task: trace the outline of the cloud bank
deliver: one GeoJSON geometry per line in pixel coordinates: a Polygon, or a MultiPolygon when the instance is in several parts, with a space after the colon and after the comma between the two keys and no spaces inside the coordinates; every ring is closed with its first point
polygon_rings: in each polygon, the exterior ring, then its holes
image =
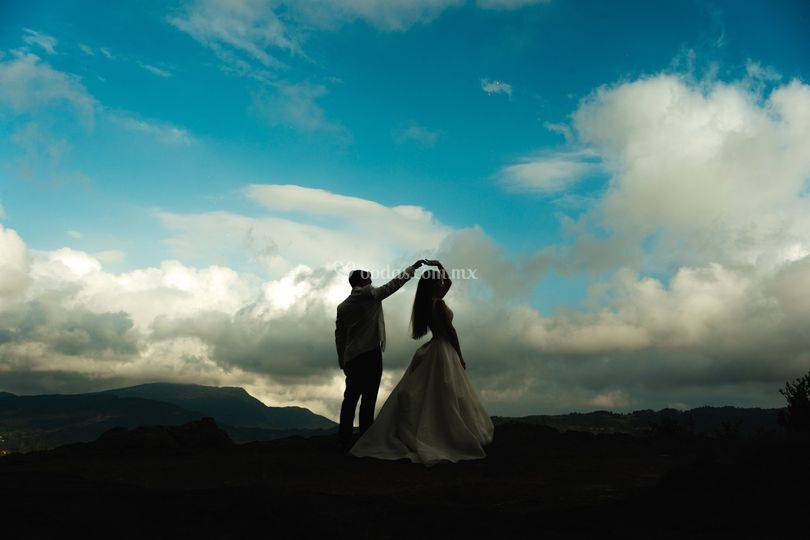
{"type": "MultiPolygon", "coordinates": [[[[13,229],[0,228],[0,380],[9,391],[85,390],[153,379],[243,385],[270,404],[298,404],[335,417],[342,389],[332,342],[334,307],[348,293],[347,266],[402,266],[423,255],[437,256],[450,266],[477,268],[478,281],[457,281],[447,300],[454,309],[471,376],[493,414],[525,414],[605,407],[618,409],[709,404],[775,405],[780,401],[775,388],[810,367],[810,231],[807,184],[810,173],[810,87],[799,81],[776,84],[749,77],[738,82],[696,82],[680,75],[664,74],[598,88],[572,112],[570,145],[558,158],[584,152],[601,166],[606,180],[603,191],[576,217],[563,216],[564,236],[560,243],[520,256],[509,255],[479,227],[454,228],[440,222],[427,208],[389,204],[292,184],[251,184],[242,192],[255,214],[216,210],[200,213],[155,212],[177,257],[154,267],[111,272],[97,256],[69,249],[33,250],[13,229]],[[588,296],[580,307],[543,314],[529,301],[533,288],[549,273],[589,277],[588,296]],[[245,267],[190,263],[190,261],[247,259],[245,267]]],[[[412,283],[386,302],[389,335],[383,394],[400,375],[418,344],[405,337],[412,283]]],[[[552,175],[540,166],[517,177],[537,189],[566,178],[551,191],[563,193],[575,186],[577,174],[552,175]]]]}

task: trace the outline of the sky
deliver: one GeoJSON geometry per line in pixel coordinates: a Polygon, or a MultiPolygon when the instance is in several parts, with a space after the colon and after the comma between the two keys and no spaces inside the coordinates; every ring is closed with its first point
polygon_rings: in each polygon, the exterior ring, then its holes
{"type": "MultiPolygon", "coordinates": [[[[448,267],[472,270],[475,279],[457,280],[448,297],[472,380],[491,414],[511,415],[712,405],[779,406],[778,387],[810,370],[810,26],[810,5],[801,1],[738,1],[619,2],[548,0],[215,0],[119,2],[0,0],[0,389],[22,394],[86,392],[157,380],[243,387],[269,405],[299,405],[336,418],[344,385],[333,344],[335,306],[349,293],[349,269],[395,270],[423,257],[440,258],[448,267]]],[[[395,384],[419,344],[406,337],[414,282],[385,302],[389,341],[381,396],[395,384]]]]}

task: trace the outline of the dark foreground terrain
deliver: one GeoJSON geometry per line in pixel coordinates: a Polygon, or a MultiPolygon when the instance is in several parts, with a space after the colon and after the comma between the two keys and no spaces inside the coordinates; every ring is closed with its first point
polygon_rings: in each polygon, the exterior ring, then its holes
{"type": "Polygon", "coordinates": [[[49,451],[0,457],[0,500],[3,531],[11,537],[135,537],[168,538],[207,537],[340,538],[532,538],[779,538],[798,527],[806,528],[805,514],[810,466],[809,445],[775,432],[748,437],[733,433],[709,437],[674,426],[641,436],[617,433],[561,432],[547,426],[516,423],[500,424],[486,460],[429,468],[404,462],[381,462],[338,455],[333,437],[292,438],[236,445],[210,418],[181,426],[109,430],[95,442],[67,445],[49,451]]]}

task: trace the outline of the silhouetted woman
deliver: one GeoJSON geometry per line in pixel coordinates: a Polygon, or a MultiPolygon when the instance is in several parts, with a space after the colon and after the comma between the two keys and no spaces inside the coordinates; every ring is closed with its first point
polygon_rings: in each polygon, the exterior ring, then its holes
{"type": "Polygon", "coordinates": [[[350,450],[350,454],[385,459],[408,459],[430,465],[443,461],[456,462],[462,460],[484,458],[486,454],[483,447],[492,441],[494,428],[491,420],[466,375],[466,368],[457,333],[453,325],[453,313],[443,300],[452,285],[449,275],[438,261],[425,261],[438,267],[423,272],[416,291],[411,318],[411,334],[414,339],[424,337],[429,329],[433,337],[417,350],[410,365],[386,401],[371,427],[350,450]]]}

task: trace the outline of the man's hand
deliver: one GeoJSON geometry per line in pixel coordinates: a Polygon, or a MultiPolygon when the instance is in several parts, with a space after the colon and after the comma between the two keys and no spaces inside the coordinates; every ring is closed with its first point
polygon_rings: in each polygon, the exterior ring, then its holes
{"type": "Polygon", "coordinates": [[[420,259],[416,261],[412,266],[414,269],[418,269],[419,268],[427,262],[424,259],[420,259]]]}
{"type": "Polygon", "coordinates": [[[437,260],[425,259],[423,263],[430,266],[434,266],[438,268],[442,268],[442,266],[441,262],[437,260]]]}

